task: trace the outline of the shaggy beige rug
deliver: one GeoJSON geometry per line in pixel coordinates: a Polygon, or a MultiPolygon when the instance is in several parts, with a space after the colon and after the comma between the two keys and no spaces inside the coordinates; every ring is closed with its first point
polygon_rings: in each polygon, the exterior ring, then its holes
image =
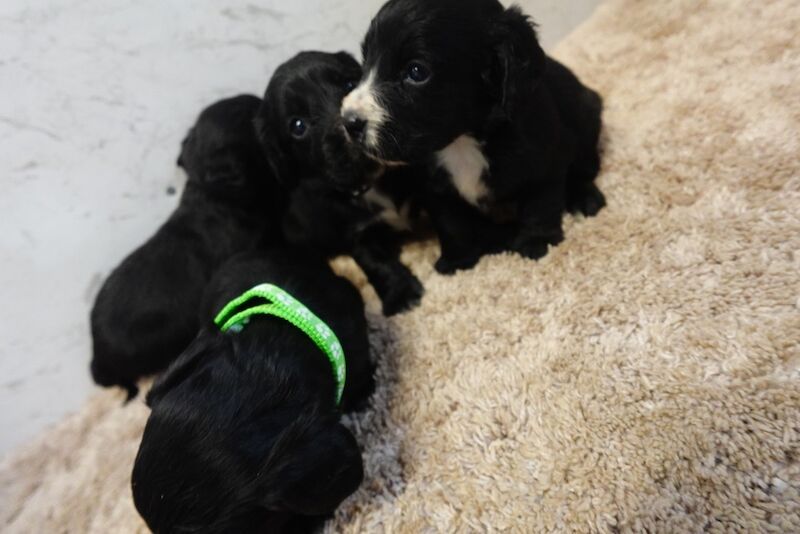
{"type": "MultiPolygon", "coordinates": [[[[365,451],[366,478],[361,489],[343,504],[328,530],[350,532],[509,531],[800,532],[800,30],[800,4],[795,0],[612,0],[556,50],[557,54],[606,97],[606,157],[600,182],[611,204],[594,220],[566,220],[568,239],[538,264],[510,256],[487,258],[473,271],[446,278],[432,272],[435,244],[412,247],[405,256],[428,289],[421,308],[393,320],[380,317],[372,291],[366,288],[375,355],[379,362],[379,386],[370,409],[347,420],[365,451]]],[[[101,393],[80,412],[8,460],[0,468],[0,531],[32,533],[144,532],[130,499],[129,473],[147,411],[140,400],[122,409],[120,393],[101,393]]],[[[363,278],[348,260],[336,265],[363,286],[363,278]]]]}

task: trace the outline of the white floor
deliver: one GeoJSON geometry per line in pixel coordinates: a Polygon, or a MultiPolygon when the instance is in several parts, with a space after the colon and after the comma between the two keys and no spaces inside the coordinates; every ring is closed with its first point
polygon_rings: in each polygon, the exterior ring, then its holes
{"type": "MultiPolygon", "coordinates": [[[[4,0],[0,5],[0,285],[0,456],[80,406],[93,389],[88,372],[90,349],[87,316],[96,291],[111,268],[155,230],[177,202],[166,190],[181,185],[174,164],[182,135],[204,105],[216,99],[241,92],[261,94],[274,67],[301,49],[348,50],[357,54],[359,40],[383,0],[138,0],[4,0]]],[[[549,47],[590,14],[600,0],[527,0],[519,3],[540,23],[543,42],[549,47]]]]}

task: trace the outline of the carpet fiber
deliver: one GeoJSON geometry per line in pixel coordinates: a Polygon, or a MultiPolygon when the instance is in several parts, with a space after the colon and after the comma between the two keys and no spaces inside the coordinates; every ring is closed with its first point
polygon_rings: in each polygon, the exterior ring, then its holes
{"type": "MultiPolygon", "coordinates": [[[[363,448],[367,476],[361,489],[343,504],[328,530],[346,532],[511,531],[800,532],[800,31],[800,4],[794,0],[675,0],[671,1],[611,0],[555,50],[557,55],[606,97],[605,165],[599,181],[610,203],[597,219],[566,219],[567,240],[537,264],[511,255],[486,258],[474,271],[443,278],[432,271],[436,244],[411,246],[403,255],[428,288],[421,307],[391,321],[380,317],[374,295],[349,259],[337,261],[337,268],[365,288],[379,385],[370,409],[346,419],[363,448]]],[[[123,409],[121,393],[103,392],[46,436],[6,459],[0,468],[0,531],[30,533],[57,532],[80,533],[144,532],[130,499],[129,473],[147,411],[140,399],[123,409]]]]}

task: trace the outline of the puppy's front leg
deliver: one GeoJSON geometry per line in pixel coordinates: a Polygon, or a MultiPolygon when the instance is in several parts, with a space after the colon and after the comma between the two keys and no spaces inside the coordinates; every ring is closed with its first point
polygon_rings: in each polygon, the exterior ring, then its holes
{"type": "Polygon", "coordinates": [[[477,210],[455,194],[444,193],[430,197],[426,203],[426,209],[440,242],[441,254],[435,265],[435,269],[442,274],[452,274],[461,269],[469,269],[475,266],[483,255],[498,252],[504,249],[504,238],[501,229],[477,210]]]}
{"type": "Polygon", "coordinates": [[[539,259],[547,254],[549,245],[558,245],[564,238],[562,226],[562,214],[564,210],[565,196],[563,184],[564,180],[556,180],[544,184],[526,194],[519,207],[520,228],[512,243],[511,249],[528,258],[539,259]]]}
{"type": "Polygon", "coordinates": [[[382,301],[383,312],[387,317],[415,307],[419,302],[424,292],[422,284],[405,265],[401,263],[399,259],[401,248],[400,239],[395,230],[384,224],[379,223],[368,227],[357,236],[353,251],[353,257],[365,273],[369,281],[382,301]]]}

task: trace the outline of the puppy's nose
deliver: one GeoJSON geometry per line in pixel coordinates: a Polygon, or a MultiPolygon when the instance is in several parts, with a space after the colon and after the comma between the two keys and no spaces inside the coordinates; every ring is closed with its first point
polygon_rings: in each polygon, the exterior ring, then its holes
{"type": "Polygon", "coordinates": [[[343,120],[346,131],[353,141],[362,142],[364,139],[367,121],[365,120],[357,114],[352,112],[348,112],[343,116],[343,120]]]}

